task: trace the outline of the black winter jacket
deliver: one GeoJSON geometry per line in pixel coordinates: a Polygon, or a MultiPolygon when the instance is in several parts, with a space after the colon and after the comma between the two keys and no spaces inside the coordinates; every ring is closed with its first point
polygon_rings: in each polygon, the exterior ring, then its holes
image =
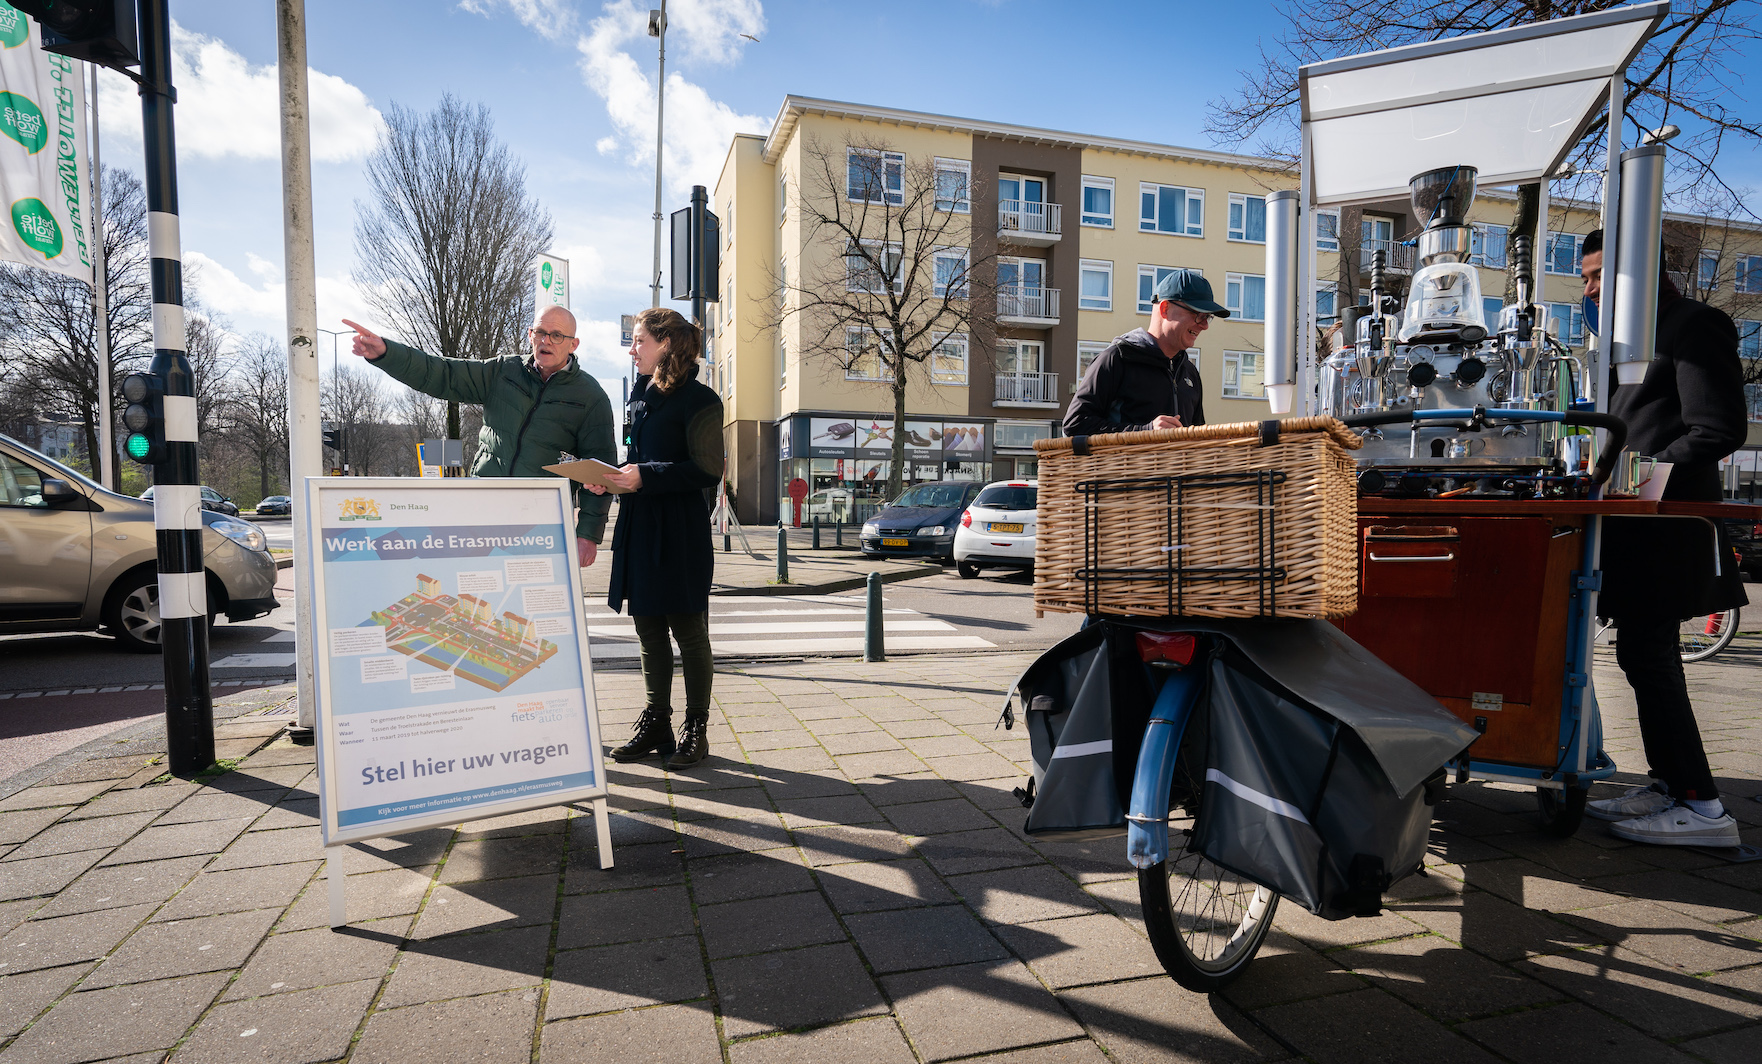
{"type": "Polygon", "coordinates": [[[648,375],[637,377],[627,408],[627,462],[640,468],[642,487],[635,492],[618,495],[619,513],[613,536],[613,562],[607,601],[614,612],[627,606],[631,617],[705,612],[714,568],[706,490],[717,485],[724,475],[723,404],[714,391],[696,380],[695,366],[690,377],[668,393],[659,392],[648,375]]]}
{"type": "Polygon", "coordinates": [[[1185,428],[1204,424],[1203,395],[1198,371],[1184,352],[1172,359],[1163,354],[1155,339],[1142,328],[1120,336],[1095,358],[1073,397],[1064,420],[1064,432],[1071,436],[1146,430],[1158,415],[1178,415],[1185,428]]]}
{"type": "MultiPolygon", "coordinates": [[[[1735,326],[1728,314],[1693,300],[1679,297],[1666,300],[1659,308],[1655,358],[1639,385],[1616,386],[1612,372],[1609,410],[1628,424],[1627,449],[1674,464],[1663,497],[1675,500],[1718,501],[1723,498],[1717,462],[1744,444],[1748,424],[1735,326]]],[[[1624,616],[1681,619],[1723,611],[1748,601],[1721,528],[1719,577],[1714,576],[1714,529],[1698,518],[1606,518],[1601,566],[1605,576],[1598,612],[1618,620],[1624,616]]]]}

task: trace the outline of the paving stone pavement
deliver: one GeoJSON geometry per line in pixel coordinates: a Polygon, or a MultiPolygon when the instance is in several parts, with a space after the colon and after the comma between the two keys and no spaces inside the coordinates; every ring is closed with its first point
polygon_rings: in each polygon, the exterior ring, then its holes
{"type": "MultiPolygon", "coordinates": [[[[564,806],[360,844],[347,850],[349,928],[328,929],[311,752],[282,737],[286,705],[222,723],[220,735],[243,759],[235,770],[198,786],[160,777],[151,742],[102,752],[0,802],[0,1062],[385,1061],[860,1062],[1342,1061],[1759,1061],[1762,1047],[1762,862],[1736,865],[1695,851],[1627,846],[1590,821],[1572,840],[1536,833],[1530,792],[1492,784],[1453,785],[1437,813],[1426,873],[1396,885],[1381,916],[1329,923],[1285,903],[1259,959],[1223,994],[1184,992],[1161,971],[1142,929],[1137,888],[1118,839],[1083,846],[1034,843],[1012,795],[1029,757],[1024,733],[994,729],[1001,692],[1031,657],[999,654],[866,664],[821,660],[718,671],[710,760],[687,773],[609,764],[615,868],[599,869],[590,810],[564,806]]],[[[1750,636],[1717,661],[1688,669],[1717,774],[1750,843],[1762,842],[1762,699],[1755,694],[1762,641],[1750,636]]],[[[1626,769],[1641,767],[1632,708],[1607,655],[1598,662],[1609,749],[1626,769]]],[[[606,736],[619,739],[636,716],[641,677],[613,671],[597,678],[606,736]]]]}

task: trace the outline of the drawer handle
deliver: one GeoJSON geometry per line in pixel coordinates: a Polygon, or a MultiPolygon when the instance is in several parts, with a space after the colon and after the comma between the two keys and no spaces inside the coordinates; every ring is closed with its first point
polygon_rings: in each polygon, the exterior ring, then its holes
{"type": "Polygon", "coordinates": [[[1373,553],[1369,554],[1369,560],[1373,562],[1443,562],[1454,561],[1456,557],[1453,551],[1442,555],[1414,556],[1399,555],[1395,556],[1379,555],[1373,553]]]}

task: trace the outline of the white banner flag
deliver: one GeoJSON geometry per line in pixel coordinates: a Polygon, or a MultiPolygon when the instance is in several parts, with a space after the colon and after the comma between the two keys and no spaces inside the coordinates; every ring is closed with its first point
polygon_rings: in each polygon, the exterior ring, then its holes
{"type": "Polygon", "coordinates": [[[569,261],[547,254],[541,254],[535,264],[535,291],[536,313],[542,313],[548,306],[559,306],[569,310],[569,261]]]}
{"type": "Polygon", "coordinates": [[[0,258],[53,270],[91,284],[93,273],[90,227],[87,215],[89,164],[82,62],[40,50],[40,36],[34,21],[0,0],[0,210],[0,258]]]}

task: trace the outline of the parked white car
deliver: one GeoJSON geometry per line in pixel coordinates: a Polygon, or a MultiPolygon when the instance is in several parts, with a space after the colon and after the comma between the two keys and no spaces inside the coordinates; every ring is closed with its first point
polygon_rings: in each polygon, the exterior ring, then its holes
{"type": "Polygon", "coordinates": [[[1034,565],[1036,530],[1037,480],[1015,480],[988,484],[965,511],[956,530],[953,551],[959,576],[973,579],[985,568],[1031,570],[1034,565]]]}

